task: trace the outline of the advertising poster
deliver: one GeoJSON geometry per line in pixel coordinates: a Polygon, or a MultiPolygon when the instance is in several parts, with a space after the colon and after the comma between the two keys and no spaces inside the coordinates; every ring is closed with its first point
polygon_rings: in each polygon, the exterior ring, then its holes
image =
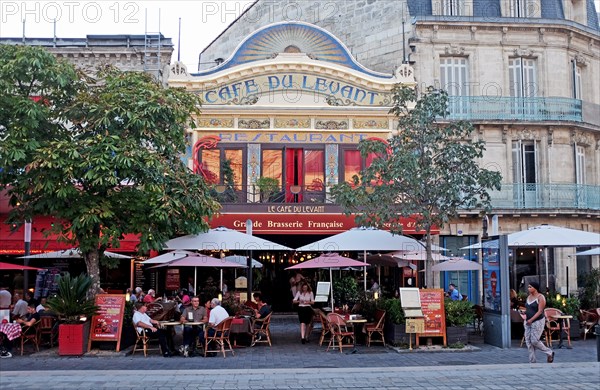
{"type": "MultiPolygon", "coordinates": [[[[421,306],[424,318],[424,327],[423,332],[418,333],[418,337],[444,337],[444,344],[445,346],[446,334],[444,302],[444,291],[441,289],[420,289],[419,291],[421,303],[421,306]]],[[[417,347],[419,344],[418,338],[417,339],[417,347]]]]}
{"type": "Polygon", "coordinates": [[[167,269],[166,278],[166,290],[172,291],[179,290],[180,286],[180,278],[179,269],[175,268],[173,269],[167,269]]]}
{"type": "Polygon", "coordinates": [[[501,310],[501,296],[500,279],[501,275],[500,268],[500,256],[498,248],[498,240],[486,242],[482,249],[483,267],[483,278],[484,300],[484,308],[488,310],[500,312],[501,310]]]}
{"type": "Polygon", "coordinates": [[[95,303],[99,308],[98,314],[92,318],[91,329],[91,335],[90,340],[99,341],[117,341],[117,352],[119,348],[125,303],[125,294],[98,294],[95,303]]]}

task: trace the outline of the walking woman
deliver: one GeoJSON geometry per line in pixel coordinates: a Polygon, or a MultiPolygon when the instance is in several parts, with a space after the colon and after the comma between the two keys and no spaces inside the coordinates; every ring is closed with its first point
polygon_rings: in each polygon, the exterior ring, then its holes
{"type": "Polygon", "coordinates": [[[311,288],[305,280],[301,284],[300,290],[297,292],[292,304],[299,304],[298,313],[300,325],[301,335],[301,341],[304,345],[308,340],[308,336],[307,331],[309,329],[309,325],[312,323],[313,317],[314,312],[311,306],[314,302],[314,295],[311,288]]]}
{"type": "Polygon", "coordinates": [[[545,296],[539,292],[539,283],[531,281],[528,286],[528,295],[525,306],[526,307],[524,329],[525,327],[525,339],[529,354],[529,363],[536,363],[536,349],[540,350],[547,355],[547,362],[552,363],[554,359],[554,352],[540,341],[540,337],[545,327],[545,320],[544,311],[546,304],[545,296]]]}

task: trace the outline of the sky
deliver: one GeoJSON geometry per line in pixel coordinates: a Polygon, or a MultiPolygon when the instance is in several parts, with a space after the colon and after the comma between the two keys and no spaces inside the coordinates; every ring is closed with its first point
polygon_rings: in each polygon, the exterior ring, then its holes
{"type": "MultiPolygon", "coordinates": [[[[147,31],[153,33],[160,32],[166,37],[171,38],[175,48],[173,60],[177,59],[179,21],[181,17],[181,59],[191,71],[197,69],[198,54],[248,7],[255,1],[251,0],[131,0],[57,0],[53,1],[37,0],[0,0],[0,37],[23,37],[23,20],[25,20],[25,36],[32,38],[52,38],[54,34],[54,22],[56,18],[56,36],[63,38],[76,38],[96,34],[143,34],[147,31]]],[[[244,17],[261,18],[269,17],[267,7],[256,7],[244,17]]],[[[600,9],[600,0],[595,0],[597,10],[600,9]]]]}
{"type": "Polygon", "coordinates": [[[192,71],[197,69],[198,54],[251,4],[253,0],[224,0],[216,1],[196,0],[170,1],[146,0],[142,1],[116,0],[58,0],[54,1],[0,0],[0,37],[23,37],[23,20],[25,20],[25,36],[29,38],[52,38],[54,34],[54,19],[56,19],[56,36],[60,38],[76,38],[97,34],[144,34],[146,30],[151,33],[161,32],[165,37],[171,38],[174,45],[173,60],[177,60],[179,21],[181,17],[181,59],[192,71]]]}

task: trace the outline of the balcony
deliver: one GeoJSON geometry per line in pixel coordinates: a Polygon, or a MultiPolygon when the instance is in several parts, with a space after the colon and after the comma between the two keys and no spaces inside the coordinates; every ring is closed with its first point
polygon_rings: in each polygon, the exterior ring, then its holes
{"type": "MultiPolygon", "coordinates": [[[[594,119],[595,115],[584,115],[581,100],[568,98],[556,97],[504,97],[482,96],[449,96],[449,115],[446,119],[455,120],[484,121],[530,121],[534,122],[549,121],[561,121],[584,122],[584,117],[594,119]]],[[[591,111],[598,110],[597,104],[585,108],[591,111]]],[[[591,122],[597,125],[598,119],[591,122]]]]}
{"type": "Polygon", "coordinates": [[[492,206],[495,209],[517,209],[521,210],[538,209],[600,210],[600,186],[567,184],[502,184],[501,190],[491,192],[492,206]]]}
{"type": "MultiPolygon", "coordinates": [[[[575,210],[593,210],[600,211],[600,186],[567,184],[502,184],[501,191],[491,191],[492,205],[493,209],[516,210],[556,209],[575,210]]],[[[306,205],[320,205],[337,206],[332,198],[328,196],[325,188],[314,188],[314,186],[291,186],[287,189],[283,187],[269,194],[261,194],[256,186],[249,186],[247,191],[237,190],[234,196],[217,190],[217,197],[223,205],[261,204],[266,205],[270,204],[291,203],[306,205]]]]}

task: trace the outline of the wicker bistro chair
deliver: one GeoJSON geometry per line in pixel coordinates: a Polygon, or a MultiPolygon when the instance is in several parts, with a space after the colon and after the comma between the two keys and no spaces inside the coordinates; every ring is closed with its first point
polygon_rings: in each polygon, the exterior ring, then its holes
{"type": "Polygon", "coordinates": [[[559,334],[560,338],[561,326],[561,320],[562,322],[562,331],[566,331],[568,343],[569,348],[571,346],[570,333],[570,319],[561,319],[556,317],[563,315],[563,314],[560,310],[553,308],[544,308],[544,314],[546,318],[546,343],[548,347],[552,347],[552,335],[555,333],[559,334]]]}
{"type": "Polygon", "coordinates": [[[329,337],[328,342],[330,341],[331,337],[331,332],[329,322],[326,315],[325,314],[322,310],[316,308],[315,313],[315,317],[318,318],[321,324],[319,344],[321,347],[323,343],[327,337],[329,337]]]}
{"type": "Polygon", "coordinates": [[[270,346],[272,345],[271,340],[270,324],[271,320],[272,313],[269,313],[266,317],[262,318],[255,318],[252,325],[252,338],[251,347],[258,343],[266,343],[270,346]]]}
{"type": "Polygon", "coordinates": [[[600,315],[593,310],[580,310],[580,316],[581,324],[583,331],[584,340],[586,340],[586,337],[589,332],[593,331],[594,326],[598,323],[600,319],[600,315]]]}
{"type": "Polygon", "coordinates": [[[204,355],[206,358],[207,353],[222,352],[225,359],[226,355],[226,352],[231,352],[233,357],[235,355],[229,339],[231,324],[234,317],[228,317],[220,323],[216,327],[212,327],[215,331],[213,335],[209,335],[209,331],[210,327],[206,328],[205,338],[205,342],[204,355]]]}
{"type": "Polygon", "coordinates": [[[132,324],[136,335],[136,340],[132,353],[133,356],[140,345],[140,342],[145,356],[147,358],[149,350],[160,350],[160,345],[151,348],[149,345],[152,339],[143,331],[139,332],[136,326],[132,324]]]}
{"type": "Polygon", "coordinates": [[[55,316],[40,316],[40,322],[38,330],[38,335],[40,343],[43,337],[47,336],[49,340],[50,346],[53,347],[53,344],[58,334],[58,322],[55,316]]]}
{"type": "Polygon", "coordinates": [[[326,316],[330,327],[331,336],[328,347],[326,351],[328,352],[331,347],[336,347],[336,341],[339,348],[341,354],[343,352],[343,348],[348,347],[355,348],[355,337],[353,329],[348,329],[346,322],[342,316],[336,313],[330,313],[326,316]]]}
{"type": "Polygon", "coordinates": [[[377,309],[375,314],[375,318],[376,322],[373,324],[366,324],[365,327],[367,335],[367,346],[370,347],[371,342],[382,342],[383,346],[385,346],[384,327],[386,312],[385,310],[377,309]],[[374,340],[372,338],[373,335],[379,335],[380,339],[378,338],[374,340]]]}
{"type": "Polygon", "coordinates": [[[20,342],[21,356],[22,356],[24,351],[24,347],[27,342],[31,342],[35,347],[36,351],[39,352],[39,322],[36,321],[33,325],[29,326],[22,326],[21,333],[19,338],[20,342]]]}

